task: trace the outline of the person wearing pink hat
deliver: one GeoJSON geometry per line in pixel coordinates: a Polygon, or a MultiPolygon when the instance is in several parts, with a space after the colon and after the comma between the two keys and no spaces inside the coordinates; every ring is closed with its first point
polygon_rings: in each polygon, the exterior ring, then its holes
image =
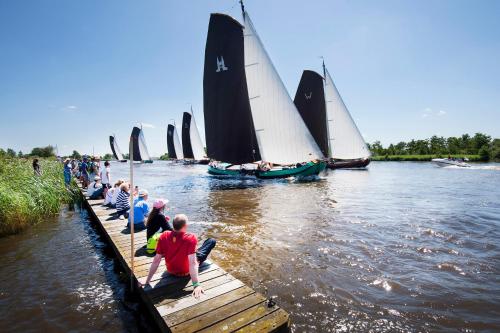
{"type": "Polygon", "coordinates": [[[147,235],[147,240],[159,231],[164,232],[162,231],[173,230],[169,223],[169,217],[164,215],[164,212],[167,207],[168,201],[167,199],[156,199],[153,204],[153,208],[146,221],[147,235]]]}

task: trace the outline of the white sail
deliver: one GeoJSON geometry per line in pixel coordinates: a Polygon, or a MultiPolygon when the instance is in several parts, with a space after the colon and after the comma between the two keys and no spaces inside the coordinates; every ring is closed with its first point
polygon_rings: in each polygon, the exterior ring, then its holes
{"type": "Polygon", "coordinates": [[[116,136],[113,135],[114,139],[113,140],[114,149],[116,154],[118,158],[118,160],[124,160],[123,155],[117,143],[116,136]]]}
{"type": "Polygon", "coordinates": [[[175,152],[177,156],[177,159],[182,159],[184,158],[182,146],[181,142],[178,135],[177,129],[175,125],[173,125],[174,127],[173,137],[173,141],[175,152]]]}
{"type": "Polygon", "coordinates": [[[322,154],[314,139],[303,121],[269,57],[246,11],[244,17],[244,45],[245,69],[252,116],[262,160],[279,164],[292,164],[322,158],[322,154]]]}
{"type": "Polygon", "coordinates": [[[139,149],[142,161],[143,160],[151,160],[151,158],[148,151],[142,128],[141,129],[138,142],[139,145],[139,149]]]}
{"type": "Polygon", "coordinates": [[[329,145],[332,159],[354,159],[369,158],[371,154],[362,136],[344,103],[328,71],[325,69],[325,96],[327,115],[328,125],[329,145]]]}
{"type": "Polygon", "coordinates": [[[190,136],[191,144],[193,155],[195,160],[200,160],[204,158],[205,158],[205,153],[204,148],[195,120],[193,112],[191,108],[191,115],[190,136]]]}

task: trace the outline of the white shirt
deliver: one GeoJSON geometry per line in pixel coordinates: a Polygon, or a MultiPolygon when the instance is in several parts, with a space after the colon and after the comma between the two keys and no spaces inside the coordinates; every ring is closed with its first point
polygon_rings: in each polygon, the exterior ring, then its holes
{"type": "Polygon", "coordinates": [[[104,184],[109,184],[110,182],[110,176],[108,179],[108,175],[110,172],[110,167],[106,167],[105,169],[101,171],[101,176],[100,174],[101,180],[101,182],[104,184]]]}
{"type": "Polygon", "coordinates": [[[119,194],[121,191],[122,190],[118,187],[114,189],[113,195],[111,200],[111,204],[114,205],[116,205],[117,198],[119,194]]]}
{"type": "Polygon", "coordinates": [[[88,187],[87,192],[87,196],[92,196],[93,193],[97,190],[103,187],[101,183],[96,184],[96,183],[94,180],[88,187]]]}
{"type": "Polygon", "coordinates": [[[112,198],[115,191],[117,191],[117,188],[112,187],[114,188],[109,189],[106,194],[104,205],[106,205],[112,202],[112,198]]]}

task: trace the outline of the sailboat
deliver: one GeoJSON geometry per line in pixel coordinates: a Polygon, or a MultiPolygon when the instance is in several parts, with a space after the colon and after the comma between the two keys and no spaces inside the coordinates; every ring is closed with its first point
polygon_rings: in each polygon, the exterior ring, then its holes
{"type": "Polygon", "coordinates": [[[140,128],[136,126],[133,129],[131,135],[133,147],[133,161],[138,162],[149,163],[153,163],[148,151],[145,140],[142,128],[142,124],[140,128]]]}
{"type": "Polygon", "coordinates": [[[300,116],[264,47],[241,1],[244,25],[229,16],[222,14],[212,14],[210,18],[205,54],[204,83],[204,110],[206,130],[207,151],[210,158],[216,161],[209,166],[209,173],[218,175],[253,174],[260,178],[284,178],[292,176],[307,176],[316,175],[325,168],[326,162],[320,161],[322,154],[314,139],[300,116]],[[259,168],[247,168],[249,164],[259,162],[259,168]]]}
{"type": "Polygon", "coordinates": [[[332,169],[345,168],[359,168],[366,167],[370,162],[371,154],[360,132],[351,116],[323,62],[323,77],[314,71],[304,70],[295,97],[294,102],[308,128],[311,132],[323,155],[328,158],[328,168],[332,169]]]}
{"type": "Polygon", "coordinates": [[[125,160],[122,153],[118,145],[116,140],[116,136],[114,134],[110,136],[109,135],[109,139],[112,152],[115,159],[121,162],[127,162],[126,158],[125,160]]]}
{"type": "Polygon", "coordinates": [[[169,158],[177,160],[177,159],[181,160],[184,158],[182,146],[180,141],[179,138],[176,127],[174,122],[173,126],[172,124],[168,124],[167,131],[167,146],[169,158]]]}
{"type": "Polygon", "coordinates": [[[191,112],[183,112],[182,129],[182,146],[184,158],[187,164],[208,164],[209,160],[206,158],[203,145],[201,139],[195,119],[192,108],[191,107],[191,112]]]}

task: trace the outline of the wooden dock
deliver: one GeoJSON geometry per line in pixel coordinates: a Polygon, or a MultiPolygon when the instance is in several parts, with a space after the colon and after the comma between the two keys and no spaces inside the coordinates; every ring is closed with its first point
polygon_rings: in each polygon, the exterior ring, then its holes
{"type": "MultiPolygon", "coordinates": [[[[198,301],[191,295],[193,288],[189,277],[182,278],[168,275],[163,259],[152,280],[150,288],[138,288],[139,295],[154,319],[160,331],[165,332],[289,332],[289,314],[276,305],[271,303],[262,295],[256,292],[212,262],[208,261],[200,266],[199,280],[206,292],[198,301]]],[[[104,200],[89,200],[84,189],[77,183],[82,193],[84,203],[90,214],[96,221],[115,252],[118,259],[128,274],[131,274],[131,256],[130,234],[126,228],[127,220],[119,220],[115,213],[115,209],[108,208],[102,205],[104,200]]],[[[135,233],[134,279],[143,278],[147,276],[153,257],[145,252],[146,238],[145,231],[135,233]]]]}

